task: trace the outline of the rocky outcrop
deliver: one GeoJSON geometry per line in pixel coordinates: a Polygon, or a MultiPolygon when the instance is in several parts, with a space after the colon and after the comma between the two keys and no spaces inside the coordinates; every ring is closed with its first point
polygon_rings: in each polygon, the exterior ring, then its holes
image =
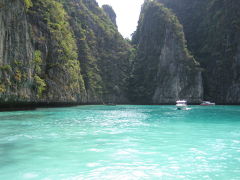
{"type": "Polygon", "coordinates": [[[235,58],[234,56],[234,61],[232,65],[231,70],[233,74],[233,76],[230,87],[227,89],[226,102],[226,103],[231,104],[238,104],[240,101],[240,44],[237,49],[237,52],[235,58]]]}
{"type": "Polygon", "coordinates": [[[29,4],[24,4],[31,1],[23,1],[18,0],[14,1],[4,1],[0,16],[2,25],[1,28],[1,41],[0,46],[2,50],[0,53],[2,58],[1,60],[1,103],[61,103],[69,103],[82,102],[84,97],[84,86],[80,72],[80,67],[76,51],[76,43],[73,38],[73,34],[67,21],[68,17],[61,4],[54,1],[46,1],[44,8],[41,0],[35,2],[30,10],[29,4]]]}
{"type": "Polygon", "coordinates": [[[32,103],[37,104],[77,104],[88,103],[97,104],[110,102],[115,103],[160,104],[173,104],[178,99],[186,99],[191,103],[199,103],[203,98],[224,104],[240,104],[240,49],[239,12],[240,2],[236,0],[231,1],[217,0],[146,0],[143,6],[137,29],[133,36],[132,45],[119,34],[116,24],[116,14],[110,6],[106,5],[100,8],[95,0],[6,0],[0,0],[0,104],[32,103]],[[172,9],[175,15],[165,6],[172,9]],[[186,34],[187,46],[185,39],[184,32],[186,34]]]}
{"type": "Polygon", "coordinates": [[[29,29],[29,25],[27,21],[26,9],[22,1],[15,1],[1,0],[0,5],[0,102],[8,102],[10,103],[31,101],[32,98],[34,98],[34,94],[31,88],[29,88],[33,83],[31,63],[31,59],[33,59],[33,52],[34,50],[31,41],[31,37],[29,29]]]}
{"type": "Polygon", "coordinates": [[[201,101],[203,93],[201,71],[199,65],[189,53],[186,47],[183,31],[182,27],[175,16],[171,12],[162,5],[154,1],[145,1],[145,4],[143,5],[137,30],[133,37],[133,42],[137,48],[137,53],[133,67],[133,73],[130,85],[130,99],[136,103],[153,104],[172,104],[179,99],[186,99],[191,103],[197,103],[201,101]]]}
{"type": "Polygon", "coordinates": [[[103,5],[102,7],[105,12],[108,16],[114,25],[117,27],[116,18],[116,14],[112,7],[108,5],[103,5]]]}
{"type": "Polygon", "coordinates": [[[179,19],[184,28],[189,49],[190,49],[194,56],[200,63],[203,70],[204,98],[215,102],[218,104],[240,104],[239,93],[240,95],[239,82],[239,74],[240,70],[238,65],[239,53],[240,32],[239,28],[240,24],[239,19],[240,13],[239,9],[240,5],[240,1],[236,0],[229,1],[221,0],[200,0],[202,1],[194,0],[157,0],[160,2],[164,3],[167,7],[172,9],[179,19]]]}
{"type": "Polygon", "coordinates": [[[118,33],[117,29],[103,11],[98,5],[95,0],[90,1],[86,0],[73,0],[67,1],[47,0],[16,0],[12,1],[2,0],[0,6],[0,89],[0,104],[31,103],[63,104],[100,103],[107,102],[120,103],[124,103],[128,102],[125,93],[125,85],[129,72],[129,57],[131,53],[129,43],[118,33]]]}
{"type": "Polygon", "coordinates": [[[198,103],[201,101],[203,93],[202,84],[202,78],[200,69],[198,65],[190,55],[185,51],[181,45],[181,40],[180,43],[178,37],[174,36],[174,32],[167,27],[165,36],[164,45],[162,49],[159,57],[158,68],[157,77],[156,75],[157,86],[152,99],[154,103],[174,103],[178,99],[185,99],[189,101],[187,102],[194,103],[198,103]]]}
{"type": "Polygon", "coordinates": [[[95,1],[77,1],[71,0],[69,1],[65,1],[64,6],[70,16],[70,23],[75,35],[77,37],[78,54],[81,61],[81,68],[86,89],[88,102],[95,103],[111,102],[118,103],[127,103],[129,102],[125,95],[127,82],[130,72],[130,57],[132,53],[131,45],[120,35],[116,27],[105,14],[104,11],[97,6],[95,1]]]}

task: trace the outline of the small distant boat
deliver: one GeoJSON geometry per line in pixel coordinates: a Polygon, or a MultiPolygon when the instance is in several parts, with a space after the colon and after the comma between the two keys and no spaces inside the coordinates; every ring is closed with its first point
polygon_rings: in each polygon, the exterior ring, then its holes
{"type": "Polygon", "coordinates": [[[180,100],[176,101],[176,106],[178,110],[185,110],[190,109],[186,107],[189,107],[187,105],[187,101],[185,100],[180,100]]]}
{"type": "Polygon", "coordinates": [[[209,101],[204,101],[199,105],[204,106],[212,106],[216,104],[209,101]]]}
{"type": "Polygon", "coordinates": [[[108,106],[116,106],[118,104],[110,103],[103,103],[103,105],[108,106]]]}
{"type": "Polygon", "coordinates": [[[105,105],[110,106],[116,106],[116,104],[112,103],[108,103],[105,105]]]}
{"type": "Polygon", "coordinates": [[[108,106],[116,106],[116,104],[114,103],[109,103],[111,102],[107,103],[106,103],[102,101],[102,104],[108,106]]]}

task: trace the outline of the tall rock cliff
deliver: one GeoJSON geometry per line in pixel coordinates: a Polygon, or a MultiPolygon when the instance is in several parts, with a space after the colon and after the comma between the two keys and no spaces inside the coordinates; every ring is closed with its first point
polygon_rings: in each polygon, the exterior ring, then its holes
{"type": "Polygon", "coordinates": [[[94,103],[110,102],[121,103],[127,103],[128,101],[125,94],[126,90],[126,86],[130,71],[130,65],[129,58],[132,53],[131,45],[120,35],[116,27],[110,20],[101,8],[99,8],[95,0],[94,1],[84,0],[81,1],[71,0],[69,1],[64,1],[64,6],[70,17],[70,24],[77,38],[78,54],[81,61],[81,67],[87,93],[87,101],[94,103]]]}
{"type": "Polygon", "coordinates": [[[183,31],[181,26],[176,16],[169,10],[159,3],[155,1],[145,1],[144,5],[143,5],[138,26],[133,38],[133,42],[137,49],[137,54],[133,66],[133,72],[130,83],[130,99],[136,103],[168,104],[173,103],[178,99],[186,99],[192,103],[196,103],[200,102],[203,94],[201,72],[198,64],[189,53],[186,47],[183,31]]]}
{"type": "Polygon", "coordinates": [[[116,15],[112,7],[108,5],[103,5],[102,7],[105,12],[108,16],[114,25],[117,26],[116,19],[116,15]]]}
{"type": "Polygon", "coordinates": [[[117,29],[104,12],[98,5],[95,0],[58,0],[17,0],[11,1],[5,0],[1,0],[0,5],[0,104],[31,103],[101,103],[107,101],[121,103],[128,101],[125,95],[125,84],[129,71],[129,57],[131,53],[131,47],[122,37],[118,32],[117,29]]]}
{"type": "Polygon", "coordinates": [[[33,88],[28,88],[34,85],[33,71],[31,67],[31,61],[33,58],[33,52],[34,50],[31,41],[31,37],[29,27],[27,20],[26,9],[22,1],[15,1],[1,0],[0,3],[0,102],[10,102],[28,101],[34,97],[33,88]]]}
{"type": "Polygon", "coordinates": [[[236,0],[229,1],[227,0],[200,0],[202,1],[194,0],[157,0],[163,3],[168,7],[171,8],[178,17],[183,25],[189,48],[195,57],[200,63],[202,68],[204,69],[203,73],[204,95],[205,99],[216,101],[217,103],[228,104],[240,104],[240,71],[239,67],[240,41],[240,23],[239,19],[240,15],[240,1],[236,0]]]}
{"type": "Polygon", "coordinates": [[[45,103],[101,103],[105,102],[124,103],[144,103],[148,104],[173,103],[176,99],[185,98],[192,102],[199,102],[202,97],[204,86],[204,98],[225,104],[240,104],[240,99],[240,10],[240,1],[236,0],[229,1],[225,0],[146,0],[143,6],[138,27],[133,37],[133,46],[120,35],[117,29],[115,13],[110,6],[104,6],[100,8],[95,0],[0,0],[0,104],[45,103]],[[159,3],[163,3],[168,8],[172,9],[173,13],[159,3]],[[201,75],[203,73],[203,87],[201,75]]]}

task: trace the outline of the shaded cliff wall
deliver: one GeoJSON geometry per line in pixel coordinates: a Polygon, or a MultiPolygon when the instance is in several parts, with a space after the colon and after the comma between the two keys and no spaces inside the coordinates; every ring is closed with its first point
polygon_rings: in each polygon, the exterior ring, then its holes
{"type": "Polygon", "coordinates": [[[199,65],[189,53],[186,46],[183,30],[176,16],[158,2],[154,1],[145,1],[145,4],[143,5],[138,26],[133,38],[133,43],[136,45],[137,53],[133,66],[133,71],[130,83],[130,92],[129,92],[131,100],[136,103],[147,103],[159,104],[174,103],[178,99],[186,99],[191,103],[196,103],[200,102],[203,94],[201,71],[199,65]]]}
{"type": "Polygon", "coordinates": [[[81,61],[82,72],[86,89],[88,93],[88,101],[95,102],[107,102],[128,103],[128,99],[126,97],[126,86],[130,71],[130,57],[132,53],[132,47],[119,33],[116,26],[111,22],[102,9],[97,6],[96,1],[72,1],[65,1],[64,6],[70,16],[70,23],[77,39],[78,50],[78,54],[81,61]]]}
{"type": "Polygon", "coordinates": [[[80,70],[80,61],[78,57],[76,41],[73,31],[69,23],[69,17],[62,4],[59,2],[52,0],[47,1],[41,0],[35,0],[32,7],[27,10],[29,24],[32,37],[32,43],[35,49],[33,58],[35,78],[41,79],[46,85],[41,94],[38,94],[40,101],[55,102],[84,102],[86,94],[84,83],[80,70]]]}
{"type": "Polygon", "coordinates": [[[236,0],[229,1],[225,0],[204,0],[200,1],[196,0],[157,0],[163,3],[168,7],[171,8],[178,17],[183,25],[189,49],[190,49],[194,56],[200,63],[203,70],[204,98],[215,101],[218,103],[227,104],[240,104],[240,80],[239,57],[240,23],[239,19],[240,13],[239,9],[240,7],[240,1],[236,0]]]}
{"type": "Polygon", "coordinates": [[[33,58],[33,53],[34,49],[31,42],[31,37],[29,29],[29,25],[27,21],[27,17],[25,7],[22,1],[15,1],[1,0],[0,3],[0,102],[14,102],[29,101],[36,98],[34,95],[34,90],[30,87],[34,84],[33,73],[31,62],[33,58]]]}

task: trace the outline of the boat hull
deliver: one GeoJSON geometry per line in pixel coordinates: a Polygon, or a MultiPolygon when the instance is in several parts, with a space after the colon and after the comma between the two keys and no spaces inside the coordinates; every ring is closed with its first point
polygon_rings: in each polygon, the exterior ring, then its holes
{"type": "Polygon", "coordinates": [[[214,106],[215,104],[216,103],[213,103],[209,104],[200,104],[200,106],[214,106]]]}
{"type": "Polygon", "coordinates": [[[178,111],[179,110],[186,110],[187,109],[187,105],[176,105],[178,111]]]}
{"type": "Polygon", "coordinates": [[[185,100],[179,100],[175,102],[177,103],[176,104],[177,110],[186,110],[187,108],[187,101],[185,100]]]}

